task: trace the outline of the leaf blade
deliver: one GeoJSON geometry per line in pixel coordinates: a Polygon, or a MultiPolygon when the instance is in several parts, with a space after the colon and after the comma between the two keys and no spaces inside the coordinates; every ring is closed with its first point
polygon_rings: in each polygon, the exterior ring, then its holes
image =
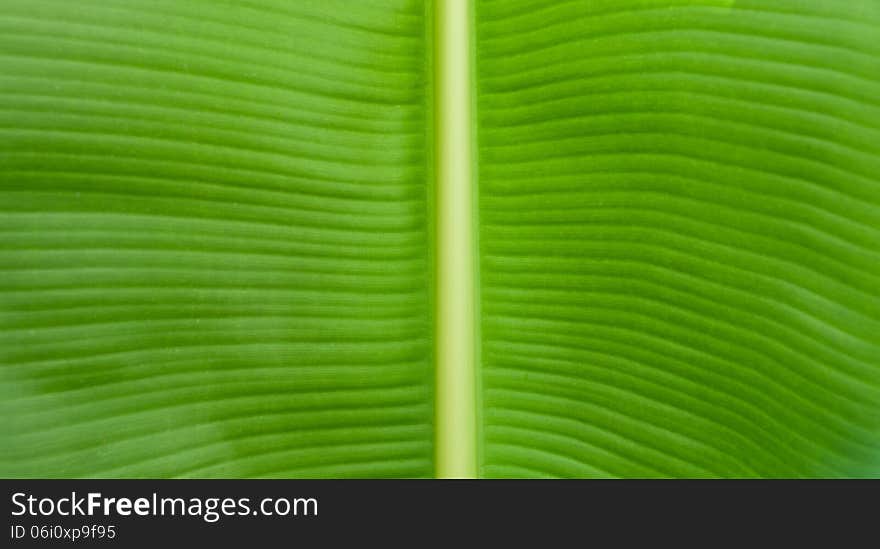
{"type": "Polygon", "coordinates": [[[0,350],[3,423],[0,469],[4,476],[222,477],[287,476],[431,476],[433,471],[433,375],[429,124],[427,15],[421,2],[393,1],[347,5],[337,2],[84,2],[49,2],[5,2],[2,9],[0,197],[3,236],[0,350]]]}
{"type": "Polygon", "coordinates": [[[555,476],[877,476],[880,451],[880,338],[880,260],[880,182],[877,178],[880,74],[876,44],[878,7],[875,2],[706,1],[567,2],[478,2],[478,86],[482,295],[483,475],[520,476],[524,470],[555,476]]]}

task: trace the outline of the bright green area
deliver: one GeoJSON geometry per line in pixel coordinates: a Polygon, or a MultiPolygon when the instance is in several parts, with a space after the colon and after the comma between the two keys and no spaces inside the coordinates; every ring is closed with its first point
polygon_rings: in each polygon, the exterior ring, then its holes
{"type": "Polygon", "coordinates": [[[481,232],[483,435],[482,475],[491,476],[880,476],[880,3],[875,0],[748,0],[726,1],[619,0],[571,1],[499,0],[477,2],[479,173],[481,232]]]}
{"type": "Polygon", "coordinates": [[[1,0],[0,5],[0,407],[0,476],[299,477],[433,476],[433,258],[430,140],[429,14],[416,0],[348,1],[84,0],[1,0]]]}
{"type": "Polygon", "coordinates": [[[21,477],[377,477],[478,476],[795,477],[880,476],[880,0],[363,0],[0,0],[0,476],[21,477]]]}

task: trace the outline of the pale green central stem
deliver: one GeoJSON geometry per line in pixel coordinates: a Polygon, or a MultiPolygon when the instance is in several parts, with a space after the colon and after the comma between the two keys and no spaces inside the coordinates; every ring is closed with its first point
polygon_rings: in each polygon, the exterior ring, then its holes
{"type": "Polygon", "coordinates": [[[437,477],[473,477],[476,473],[476,424],[474,298],[474,263],[472,185],[470,12],[468,0],[436,0],[435,22],[436,176],[437,202],[437,398],[436,415],[437,443],[436,457],[437,477]]]}

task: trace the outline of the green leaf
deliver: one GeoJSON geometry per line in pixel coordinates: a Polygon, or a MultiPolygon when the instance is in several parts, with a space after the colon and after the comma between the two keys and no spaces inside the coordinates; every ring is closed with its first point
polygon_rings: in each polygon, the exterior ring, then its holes
{"type": "Polygon", "coordinates": [[[0,477],[425,477],[429,476],[820,477],[880,476],[880,0],[301,0],[0,0],[0,417],[0,477]]]}
{"type": "Polygon", "coordinates": [[[880,1],[756,0],[542,2],[542,0],[477,2],[477,41],[482,339],[482,473],[488,476],[880,476],[880,1]]]}
{"type": "Polygon", "coordinates": [[[430,165],[429,22],[422,2],[264,1],[3,0],[0,4],[0,227],[0,416],[1,476],[322,476],[433,476],[432,250],[430,165]]]}

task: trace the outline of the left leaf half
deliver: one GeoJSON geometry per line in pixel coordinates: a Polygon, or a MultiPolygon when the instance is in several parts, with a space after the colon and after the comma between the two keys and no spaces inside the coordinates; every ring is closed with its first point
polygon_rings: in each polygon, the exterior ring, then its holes
{"type": "Polygon", "coordinates": [[[0,7],[0,424],[0,477],[331,477],[431,476],[433,472],[433,276],[429,13],[422,1],[262,0],[227,2],[208,0],[5,0],[0,7]]]}

